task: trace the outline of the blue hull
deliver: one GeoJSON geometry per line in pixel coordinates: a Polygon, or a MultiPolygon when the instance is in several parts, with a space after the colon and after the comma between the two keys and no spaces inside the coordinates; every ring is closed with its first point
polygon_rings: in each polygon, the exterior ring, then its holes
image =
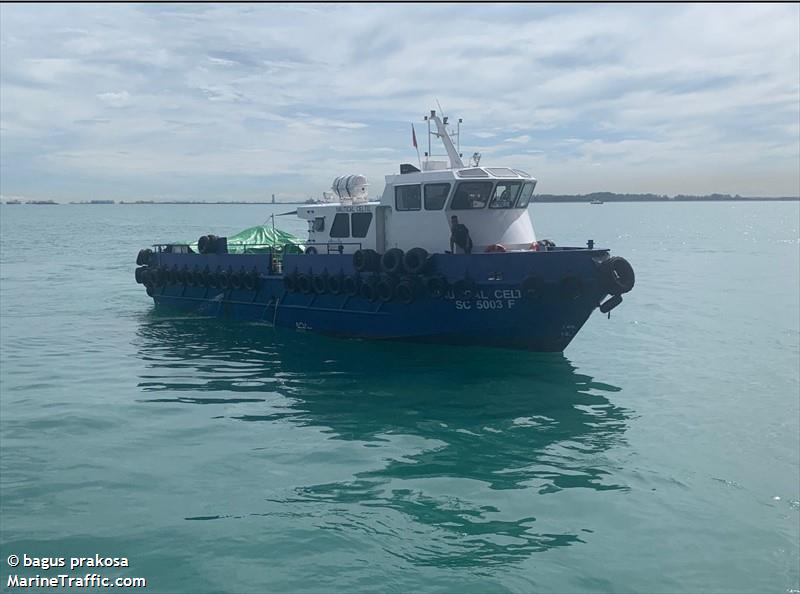
{"type": "Polygon", "coordinates": [[[271,257],[261,254],[179,254],[155,252],[150,269],[173,272],[147,287],[157,306],[202,315],[265,322],[276,326],[346,337],[501,347],[537,351],[563,351],[608,293],[599,272],[600,264],[609,258],[607,250],[562,249],[544,252],[471,254],[438,254],[431,257],[428,274],[404,278],[415,287],[415,295],[410,299],[356,295],[334,294],[324,288],[314,293],[310,286],[286,288],[285,276],[351,277],[361,283],[370,283],[382,278],[393,284],[403,279],[375,273],[355,273],[351,255],[284,255],[282,275],[271,274],[271,257]],[[258,275],[257,287],[221,288],[175,278],[175,271],[197,271],[202,270],[258,275]],[[448,288],[440,294],[425,290],[427,278],[434,275],[447,281],[448,288]],[[530,278],[537,280],[533,290],[530,278]]]}

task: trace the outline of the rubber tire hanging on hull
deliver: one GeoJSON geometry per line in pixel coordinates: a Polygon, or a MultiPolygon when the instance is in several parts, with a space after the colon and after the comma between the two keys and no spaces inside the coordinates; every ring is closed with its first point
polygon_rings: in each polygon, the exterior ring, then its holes
{"type": "Polygon", "coordinates": [[[391,274],[397,274],[403,272],[404,251],[398,248],[391,248],[385,252],[381,258],[381,270],[386,273],[391,274]]]}
{"type": "Polygon", "coordinates": [[[313,291],[317,294],[323,294],[327,292],[327,275],[313,275],[312,279],[312,283],[313,291]]]}
{"type": "Polygon", "coordinates": [[[148,270],[146,267],[138,267],[135,271],[135,279],[137,284],[144,284],[144,277],[143,273],[148,270]]]}
{"type": "Polygon", "coordinates": [[[395,287],[393,281],[389,278],[381,278],[378,282],[376,286],[376,291],[378,299],[384,302],[388,302],[394,297],[395,291],[395,287]]]}
{"type": "Polygon", "coordinates": [[[614,295],[623,294],[631,291],[635,283],[635,273],[630,263],[626,259],[616,256],[608,259],[600,265],[599,274],[603,288],[610,294],[614,295]]]}
{"type": "Polygon", "coordinates": [[[136,264],[140,266],[145,266],[150,264],[152,257],[153,253],[151,249],[147,248],[148,249],[143,249],[139,251],[137,255],[136,264]]]}
{"type": "Polygon", "coordinates": [[[249,273],[245,273],[243,277],[243,285],[245,289],[252,291],[256,291],[260,290],[261,286],[261,277],[257,269],[255,268],[249,273]]]}
{"type": "Polygon", "coordinates": [[[297,274],[288,274],[283,277],[283,284],[286,291],[292,293],[298,290],[297,274]]]}
{"type": "Polygon", "coordinates": [[[353,255],[353,263],[354,267],[357,272],[376,272],[380,265],[380,257],[377,252],[371,249],[358,249],[353,255]]]}
{"type": "Polygon", "coordinates": [[[328,278],[328,289],[330,293],[334,295],[338,295],[342,293],[343,287],[343,277],[340,275],[333,275],[328,278]]]}
{"type": "Polygon", "coordinates": [[[299,291],[305,294],[309,294],[313,292],[312,280],[310,276],[306,274],[299,274],[297,280],[297,287],[299,291]]]}
{"type": "Polygon", "coordinates": [[[428,277],[424,280],[425,284],[425,288],[428,295],[433,298],[442,298],[447,292],[448,288],[448,283],[445,277],[441,275],[437,275],[435,276],[428,277]]]}
{"type": "Polygon", "coordinates": [[[417,247],[411,249],[404,255],[403,264],[406,272],[410,274],[418,274],[423,273],[429,262],[429,254],[425,249],[417,247]]]}
{"type": "Polygon", "coordinates": [[[377,298],[377,293],[375,283],[371,281],[366,280],[362,281],[359,287],[359,295],[364,298],[370,301],[375,301],[377,298]]]}
{"type": "Polygon", "coordinates": [[[395,288],[395,296],[400,302],[407,305],[413,302],[416,296],[416,291],[415,286],[411,281],[405,280],[397,284],[395,288]]]}
{"type": "Polygon", "coordinates": [[[350,276],[346,276],[343,280],[342,285],[343,292],[347,295],[353,297],[357,296],[359,292],[359,281],[357,277],[350,276]]]}

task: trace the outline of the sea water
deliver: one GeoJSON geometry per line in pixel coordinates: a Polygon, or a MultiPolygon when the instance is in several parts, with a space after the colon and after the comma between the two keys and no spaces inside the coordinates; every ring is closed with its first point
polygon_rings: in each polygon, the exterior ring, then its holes
{"type": "MultiPolygon", "coordinates": [[[[152,243],[195,239],[204,233],[231,234],[294,207],[254,205],[0,206],[0,576],[5,590],[9,575],[144,577],[149,592],[486,592],[797,592],[800,587],[800,381],[800,203],[534,204],[531,209],[539,236],[563,245],[584,245],[587,239],[632,261],[637,285],[609,318],[596,312],[563,355],[333,339],[251,324],[158,313],[133,275],[137,250],[152,243]],[[126,557],[129,567],[69,569],[70,558],[126,557]],[[8,567],[12,556],[66,558],[66,568],[8,567]]],[[[303,235],[303,221],[278,216],[278,226],[303,235]]]]}

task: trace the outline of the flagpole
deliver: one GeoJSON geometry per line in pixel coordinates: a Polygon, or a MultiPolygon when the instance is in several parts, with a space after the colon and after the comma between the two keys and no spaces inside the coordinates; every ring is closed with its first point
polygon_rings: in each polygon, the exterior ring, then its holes
{"type": "Polygon", "coordinates": [[[418,146],[417,142],[414,127],[412,122],[412,136],[413,146],[415,147],[418,157],[418,161],[420,172],[422,169],[421,160],[418,146]]]}

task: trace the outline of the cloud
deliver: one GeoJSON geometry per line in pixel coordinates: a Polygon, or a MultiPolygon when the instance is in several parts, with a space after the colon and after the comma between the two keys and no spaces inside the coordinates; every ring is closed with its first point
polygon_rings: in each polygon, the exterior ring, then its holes
{"type": "Polygon", "coordinates": [[[125,107],[130,101],[130,94],[124,90],[119,92],[107,92],[98,94],[97,97],[103,102],[112,107],[125,107]]]}
{"type": "Polygon", "coordinates": [[[530,135],[525,134],[514,137],[506,139],[505,143],[506,142],[511,143],[525,144],[529,142],[531,138],[530,135]]]}
{"type": "MultiPolygon", "coordinates": [[[[463,153],[482,152],[486,163],[532,170],[549,193],[606,190],[666,193],[714,191],[747,194],[800,194],[800,51],[800,6],[776,4],[706,5],[474,5],[104,4],[0,6],[0,118],[2,122],[2,193],[80,200],[85,192],[114,188],[118,198],[147,195],[217,196],[255,198],[271,194],[320,194],[337,174],[359,172],[371,177],[373,190],[402,161],[415,161],[408,123],[417,122],[439,100],[448,113],[463,118],[461,145],[463,153]]],[[[426,145],[423,122],[416,127],[420,145],[426,145]]]]}

